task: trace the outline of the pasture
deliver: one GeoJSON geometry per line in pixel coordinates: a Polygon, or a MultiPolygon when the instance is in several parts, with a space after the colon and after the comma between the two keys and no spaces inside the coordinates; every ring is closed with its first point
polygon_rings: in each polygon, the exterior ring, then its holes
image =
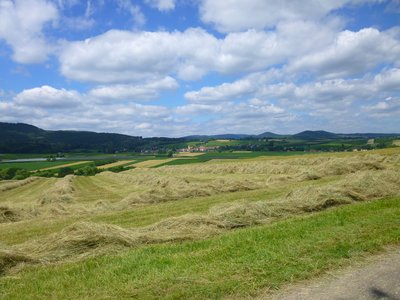
{"type": "Polygon", "coordinates": [[[242,153],[247,159],[233,159],[178,165],[164,164],[187,160],[212,159],[209,154],[191,158],[150,160],[133,164],[136,168],[119,173],[103,172],[94,176],[85,177],[69,175],[63,178],[29,178],[19,181],[0,181],[0,295],[2,299],[31,298],[35,299],[118,298],[233,298],[255,296],[273,291],[292,282],[307,279],[363,259],[365,255],[381,251],[387,246],[400,244],[400,149],[394,148],[370,152],[263,157],[242,153]]]}

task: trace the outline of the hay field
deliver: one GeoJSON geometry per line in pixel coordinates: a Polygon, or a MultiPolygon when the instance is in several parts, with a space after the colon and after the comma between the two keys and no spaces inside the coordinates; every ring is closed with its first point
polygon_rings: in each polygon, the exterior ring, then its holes
{"type": "MultiPolygon", "coordinates": [[[[136,164],[137,168],[119,173],[104,172],[91,177],[81,177],[70,175],[64,178],[31,178],[21,181],[0,182],[0,285],[9,293],[1,296],[22,297],[34,292],[37,298],[113,297],[112,290],[129,291],[130,287],[121,285],[127,277],[115,278],[112,272],[124,266],[123,256],[138,255],[140,251],[160,252],[166,261],[177,255],[179,261],[164,263],[187,267],[180,269],[181,275],[159,272],[143,255],[137,263],[142,262],[134,284],[144,298],[154,298],[170,291],[166,286],[180,286],[181,291],[188,290],[180,297],[199,298],[218,298],[238,293],[229,283],[231,279],[223,281],[225,293],[207,294],[207,286],[221,284],[221,280],[202,281],[202,277],[192,277],[196,272],[196,256],[190,255],[191,251],[213,252],[219,258],[219,250],[207,247],[211,241],[217,239],[228,257],[236,251],[246,251],[240,255],[253,255],[251,259],[256,261],[263,257],[253,251],[228,247],[229,241],[243,230],[248,230],[249,236],[254,235],[253,245],[259,247],[256,231],[269,230],[285,221],[300,218],[316,218],[323,213],[334,216],[336,207],[360,207],[365,210],[363,217],[363,226],[375,226],[378,219],[369,220],[366,216],[369,203],[400,196],[400,149],[391,149],[383,151],[261,159],[241,160],[148,168],[168,160],[147,161],[136,164]],[[103,278],[102,294],[89,296],[90,284],[81,290],[89,294],[76,294],[76,289],[67,284],[65,290],[50,294],[36,285],[55,286],[61,284],[52,280],[55,273],[83,267],[90,269],[91,275],[103,278]],[[102,268],[96,276],[96,267],[90,263],[99,259],[109,262],[107,273],[102,268]],[[12,288],[15,276],[27,289],[12,288]],[[185,255],[172,252],[175,246],[184,247],[185,255]],[[156,285],[166,287],[156,295],[152,294],[156,285]],[[143,279],[149,270],[152,284],[143,279]],[[183,276],[181,280],[173,280],[177,276],[183,276]],[[190,266],[183,263],[190,259],[190,266]]],[[[379,226],[388,234],[387,243],[400,242],[400,226],[398,222],[379,226]]],[[[255,270],[237,270],[236,277],[244,286],[244,292],[263,287],[261,282],[253,285],[245,280],[247,273],[255,270]]],[[[388,208],[388,204],[382,201],[380,208],[387,217],[379,220],[395,220],[398,215],[388,208]]],[[[222,269],[223,260],[212,262],[208,261],[199,262],[203,269],[222,269]]],[[[77,282],[89,280],[84,273],[72,271],[77,282]]],[[[335,258],[329,257],[323,262],[328,264],[335,258]]],[[[351,231],[357,220],[348,224],[351,231]]],[[[179,293],[170,295],[179,299],[179,293]]],[[[124,292],[120,297],[129,298],[124,292]]],[[[203,274],[207,279],[211,274],[203,274]]]]}
{"type": "Polygon", "coordinates": [[[150,168],[166,163],[178,159],[176,158],[171,158],[167,159],[151,160],[147,160],[145,161],[139,162],[133,165],[137,168],[150,168]]]}
{"type": "Polygon", "coordinates": [[[38,169],[38,171],[42,171],[49,170],[57,169],[67,167],[75,166],[83,164],[91,163],[93,161],[80,161],[76,162],[68,163],[65,164],[49,167],[38,169]]]}
{"type": "Polygon", "coordinates": [[[177,157],[194,157],[204,155],[204,153],[198,152],[181,152],[175,155],[177,157]]]}
{"type": "Polygon", "coordinates": [[[104,165],[98,166],[98,169],[104,169],[111,168],[113,167],[126,165],[131,164],[135,162],[135,160],[122,160],[120,161],[119,161],[112,163],[104,165]]]}
{"type": "Polygon", "coordinates": [[[400,140],[394,140],[393,143],[393,145],[398,146],[400,146],[400,140]]]}

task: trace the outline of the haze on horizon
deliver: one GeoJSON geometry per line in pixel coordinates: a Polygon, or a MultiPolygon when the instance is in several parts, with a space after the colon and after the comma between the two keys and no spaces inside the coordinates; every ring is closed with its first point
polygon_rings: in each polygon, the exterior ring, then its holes
{"type": "Polygon", "coordinates": [[[400,130],[400,0],[331,0],[321,1],[223,0],[116,0],[87,1],[67,0],[0,0],[0,122],[23,122],[49,130],[70,129],[122,133],[139,136],[167,136],[174,137],[197,134],[212,134],[235,133],[258,134],[267,131],[278,133],[295,133],[305,130],[324,130],[337,133],[372,132],[392,133],[400,130]]]}

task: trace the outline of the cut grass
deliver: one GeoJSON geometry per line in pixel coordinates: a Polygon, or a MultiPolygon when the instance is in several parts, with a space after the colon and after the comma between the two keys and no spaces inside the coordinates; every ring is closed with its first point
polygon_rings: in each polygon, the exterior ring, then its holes
{"type": "Polygon", "coordinates": [[[101,169],[106,169],[119,166],[123,166],[132,164],[137,161],[133,160],[121,160],[116,162],[104,165],[99,166],[96,168],[101,169]]]}
{"type": "Polygon", "coordinates": [[[179,157],[195,157],[203,155],[204,153],[188,152],[182,152],[178,153],[174,156],[179,157]]]}
{"type": "Polygon", "coordinates": [[[136,168],[150,168],[158,166],[174,160],[176,160],[176,158],[170,158],[168,159],[148,160],[140,162],[134,164],[132,165],[136,168]]]}
{"type": "Polygon", "coordinates": [[[38,171],[52,170],[57,169],[63,168],[66,167],[81,167],[81,165],[86,165],[90,163],[92,163],[92,161],[80,161],[76,162],[73,162],[60,165],[49,167],[38,169],[38,171]]]}
{"type": "Polygon", "coordinates": [[[3,299],[64,299],[135,298],[200,299],[239,296],[255,296],[262,290],[268,289],[273,290],[295,281],[307,279],[333,269],[347,265],[356,260],[362,259],[366,254],[382,251],[385,246],[400,244],[400,197],[331,209],[319,213],[278,222],[274,224],[238,230],[207,240],[166,245],[146,246],[126,251],[119,256],[103,256],[83,261],[51,266],[31,266],[19,272],[17,277],[4,277],[0,279],[1,295],[3,299]]]}

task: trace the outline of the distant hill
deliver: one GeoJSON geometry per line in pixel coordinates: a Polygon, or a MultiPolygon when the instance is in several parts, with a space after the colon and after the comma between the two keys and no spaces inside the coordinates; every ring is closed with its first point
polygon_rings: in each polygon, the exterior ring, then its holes
{"type": "Polygon", "coordinates": [[[0,122],[0,153],[49,153],[79,151],[95,151],[103,153],[113,153],[117,151],[123,151],[140,152],[143,150],[154,150],[165,149],[167,145],[175,145],[186,142],[181,138],[171,138],[161,137],[143,138],[140,136],[133,136],[115,133],[101,133],[86,131],[66,131],[62,130],[56,131],[44,130],[29,124],[19,123],[6,123],[0,122]]]}
{"type": "Polygon", "coordinates": [[[304,131],[293,135],[292,137],[294,138],[310,140],[317,139],[335,139],[339,137],[337,134],[325,131],[304,131]]]}
{"type": "Polygon", "coordinates": [[[239,139],[255,137],[254,135],[242,134],[220,134],[218,135],[193,135],[182,137],[183,139],[188,140],[202,140],[221,139],[239,139]]]}
{"type": "Polygon", "coordinates": [[[85,131],[65,131],[61,130],[57,131],[44,130],[29,124],[19,123],[4,123],[0,122],[0,153],[48,153],[82,151],[95,151],[105,153],[113,153],[117,151],[123,151],[140,152],[144,150],[149,150],[154,151],[185,147],[187,141],[205,141],[215,139],[258,139],[262,138],[277,139],[284,139],[288,142],[293,139],[297,140],[301,140],[305,142],[310,141],[325,140],[343,138],[355,139],[362,138],[373,138],[395,136],[400,136],[399,134],[360,133],[350,134],[337,134],[325,131],[304,131],[294,135],[281,135],[270,132],[265,132],[259,135],[237,134],[197,135],[193,135],[180,138],[171,138],[161,137],[143,138],[140,136],[133,136],[115,133],[100,133],[85,131]]]}
{"type": "Polygon", "coordinates": [[[11,123],[0,123],[0,153],[34,153],[63,152],[81,150],[99,150],[103,152],[108,152],[136,147],[142,145],[142,138],[120,134],[110,133],[100,133],[84,131],[49,131],[27,124],[19,123],[15,124],[11,123]]]}
{"type": "Polygon", "coordinates": [[[282,138],[287,136],[284,135],[276,134],[271,132],[265,132],[256,136],[259,138],[282,138]]]}
{"type": "Polygon", "coordinates": [[[336,134],[341,138],[369,138],[376,138],[393,137],[400,137],[400,134],[398,133],[385,134],[381,133],[352,133],[350,134],[336,134]]]}

